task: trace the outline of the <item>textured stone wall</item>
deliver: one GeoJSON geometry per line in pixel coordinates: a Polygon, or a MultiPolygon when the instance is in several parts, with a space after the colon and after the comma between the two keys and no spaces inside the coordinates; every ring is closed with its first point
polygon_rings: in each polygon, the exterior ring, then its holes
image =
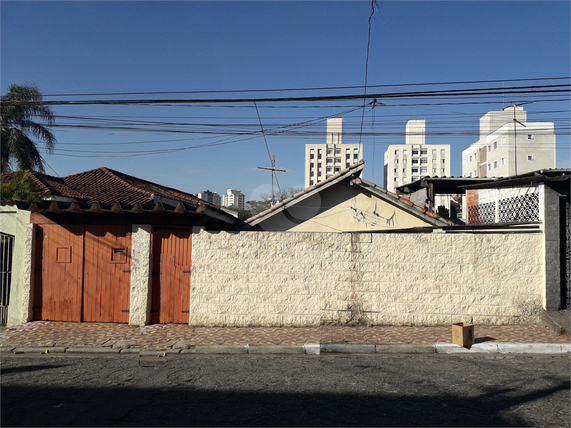
{"type": "Polygon", "coordinates": [[[479,324],[512,324],[537,322],[542,307],[544,258],[542,248],[542,234],[399,234],[266,232],[214,233],[203,231],[193,236],[190,321],[192,325],[217,326],[313,326],[323,324],[354,325],[448,325],[455,322],[473,322],[479,324]]]}
{"type": "Polygon", "coordinates": [[[151,253],[151,225],[144,225],[134,224],[132,227],[132,247],[131,270],[129,323],[129,324],[141,326],[150,323],[150,314],[151,270],[152,266],[151,253]]]}

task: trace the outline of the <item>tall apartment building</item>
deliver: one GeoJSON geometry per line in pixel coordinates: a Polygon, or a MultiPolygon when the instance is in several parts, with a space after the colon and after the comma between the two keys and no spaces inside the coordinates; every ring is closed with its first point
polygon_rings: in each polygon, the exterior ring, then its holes
{"type": "Polygon", "coordinates": [[[202,191],[197,194],[197,197],[208,202],[218,206],[222,205],[221,204],[221,199],[220,195],[216,192],[212,192],[208,190],[204,191],[202,191]]]}
{"type": "Polygon", "coordinates": [[[363,159],[363,149],[362,144],[356,143],[342,143],[342,118],[331,118],[327,120],[326,144],[306,144],[305,151],[305,188],[314,185],[347,168],[363,159]]]}
{"type": "Polygon", "coordinates": [[[435,177],[439,177],[450,176],[450,144],[425,144],[425,120],[409,120],[406,125],[406,135],[405,144],[394,144],[390,145],[384,155],[384,187],[389,191],[394,192],[396,187],[412,182],[426,176],[435,177]]]}
{"type": "Polygon", "coordinates": [[[500,111],[490,111],[480,119],[480,139],[462,152],[462,176],[467,177],[507,177],[530,172],[541,169],[556,168],[556,141],[553,122],[527,122],[527,112],[520,106],[509,106],[500,111]]]}
{"type": "Polygon", "coordinates": [[[245,195],[238,190],[228,189],[226,194],[222,196],[222,206],[227,207],[233,209],[245,209],[245,195]]]}

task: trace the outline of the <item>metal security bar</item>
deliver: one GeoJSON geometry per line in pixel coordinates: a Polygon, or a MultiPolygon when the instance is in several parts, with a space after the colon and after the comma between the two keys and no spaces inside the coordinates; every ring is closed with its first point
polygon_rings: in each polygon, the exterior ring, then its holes
{"type": "Polygon", "coordinates": [[[13,249],[14,245],[14,236],[2,233],[0,233],[0,324],[5,325],[7,321],[10,292],[12,272],[13,249]]]}

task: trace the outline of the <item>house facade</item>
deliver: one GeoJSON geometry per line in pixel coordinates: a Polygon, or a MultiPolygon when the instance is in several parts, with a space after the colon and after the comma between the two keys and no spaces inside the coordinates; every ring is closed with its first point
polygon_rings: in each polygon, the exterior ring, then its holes
{"type": "Polygon", "coordinates": [[[543,231],[543,250],[545,254],[545,282],[548,288],[545,297],[544,305],[548,310],[571,309],[571,217],[570,204],[571,182],[571,169],[548,169],[483,183],[466,186],[466,201],[467,223],[471,225],[534,223],[541,224],[543,231]]]}
{"type": "Polygon", "coordinates": [[[33,320],[111,322],[141,325],[161,322],[188,323],[189,312],[192,235],[196,227],[212,230],[229,229],[241,221],[235,213],[211,205],[189,194],[104,168],[58,179],[32,173],[32,180],[50,200],[36,203],[3,201],[0,207],[0,233],[13,241],[7,325],[14,325],[33,320]]]}
{"type": "Polygon", "coordinates": [[[299,232],[341,232],[375,230],[394,230],[430,226],[443,226],[451,224],[448,220],[438,216],[434,213],[378,186],[359,177],[365,165],[363,160],[346,169],[276,205],[268,210],[248,219],[240,228],[246,230],[284,231],[299,232]]]}

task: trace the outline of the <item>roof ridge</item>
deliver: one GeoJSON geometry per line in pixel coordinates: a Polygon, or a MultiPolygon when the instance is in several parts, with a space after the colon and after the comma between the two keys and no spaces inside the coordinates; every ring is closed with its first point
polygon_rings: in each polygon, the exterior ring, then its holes
{"type": "MultiPolygon", "coordinates": [[[[118,180],[122,183],[126,185],[128,187],[140,193],[145,194],[149,194],[148,192],[134,186],[123,179],[119,176],[118,177],[117,173],[122,174],[121,172],[113,170],[109,168],[105,167],[103,167],[99,168],[109,175],[118,180]]],[[[153,195],[154,196],[155,195],[151,193],[151,195],[153,195]]]]}
{"type": "MultiPolygon", "coordinates": [[[[129,183],[120,177],[120,175],[126,176],[134,180],[148,184],[152,187],[156,187],[160,190],[165,189],[172,192],[177,193],[191,197],[197,199],[197,202],[203,200],[192,194],[184,191],[147,180],[118,171],[112,169],[107,167],[102,167],[105,171],[117,178],[130,187],[141,192],[145,192],[137,187],[129,183]]],[[[204,203],[209,204],[206,200],[204,203]]],[[[211,204],[212,207],[217,205],[211,204]]]]}
{"type": "Polygon", "coordinates": [[[353,175],[357,179],[364,168],[365,160],[360,160],[359,162],[355,163],[324,180],[308,187],[301,191],[271,207],[270,208],[247,219],[245,223],[250,223],[275,211],[304,195],[308,194],[315,190],[319,190],[324,186],[331,183],[336,180],[349,178],[353,175]]]}

